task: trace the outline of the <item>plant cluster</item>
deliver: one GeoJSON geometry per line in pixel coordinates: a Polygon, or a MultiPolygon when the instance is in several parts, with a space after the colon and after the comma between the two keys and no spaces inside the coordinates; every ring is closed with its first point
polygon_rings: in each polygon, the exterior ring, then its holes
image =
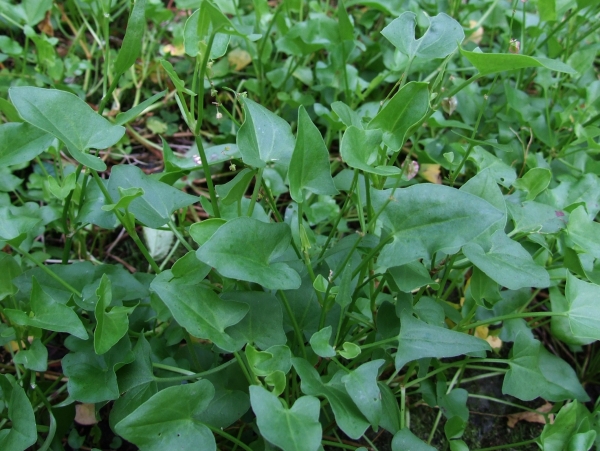
{"type": "Polygon", "coordinates": [[[477,1],[381,0],[317,1],[213,0],[66,0],[1,0],[0,9],[0,243],[0,449],[4,451],[85,449],[309,451],[343,449],[442,450],[541,449],[545,451],[600,449],[600,407],[596,401],[600,357],[593,343],[600,339],[600,225],[594,220],[600,211],[598,32],[600,10],[594,0],[477,1]],[[485,445],[467,438],[473,399],[509,405],[544,422],[540,436],[485,445]],[[473,383],[492,380],[505,396],[466,391],[473,383]],[[423,435],[417,411],[426,408],[436,416],[423,435]]]}

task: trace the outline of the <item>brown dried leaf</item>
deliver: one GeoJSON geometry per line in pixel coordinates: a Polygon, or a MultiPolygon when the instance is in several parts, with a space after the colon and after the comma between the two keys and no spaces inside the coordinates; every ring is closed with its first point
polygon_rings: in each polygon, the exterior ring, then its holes
{"type": "MultiPolygon", "coordinates": [[[[550,411],[552,409],[553,405],[547,402],[544,405],[537,409],[537,412],[526,411],[507,415],[507,424],[509,428],[514,428],[516,424],[520,421],[524,421],[532,423],[537,423],[546,424],[546,418],[540,413],[545,413],[550,411]]],[[[554,416],[552,413],[549,417],[550,424],[553,424],[554,420],[554,416]]]]}

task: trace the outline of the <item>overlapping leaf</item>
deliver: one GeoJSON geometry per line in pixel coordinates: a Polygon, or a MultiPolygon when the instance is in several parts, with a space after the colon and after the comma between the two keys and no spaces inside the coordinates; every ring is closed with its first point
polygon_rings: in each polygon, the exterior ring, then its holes
{"type": "Polygon", "coordinates": [[[197,251],[197,257],[205,263],[216,268],[223,276],[258,283],[270,289],[295,289],[299,287],[301,282],[299,274],[285,263],[276,260],[284,254],[291,241],[291,232],[288,224],[266,224],[258,220],[246,217],[241,217],[229,221],[221,226],[217,230],[197,251]]]}
{"type": "Polygon", "coordinates": [[[503,217],[502,213],[486,201],[476,196],[443,185],[419,184],[409,188],[396,190],[392,198],[392,190],[372,191],[373,204],[376,211],[384,209],[381,218],[385,227],[389,229],[393,236],[393,241],[382,249],[378,261],[380,265],[391,267],[406,264],[421,258],[430,258],[433,253],[440,251],[448,253],[457,252],[459,248],[476,237],[497,221],[503,217]]]}

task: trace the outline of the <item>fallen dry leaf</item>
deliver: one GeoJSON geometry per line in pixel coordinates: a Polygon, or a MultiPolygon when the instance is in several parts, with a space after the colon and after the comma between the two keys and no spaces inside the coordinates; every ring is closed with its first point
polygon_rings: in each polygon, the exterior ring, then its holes
{"type": "Polygon", "coordinates": [[[251,56],[248,52],[244,50],[239,48],[234,48],[227,56],[229,64],[235,71],[239,71],[243,69],[250,64],[252,60],[251,56]]]}
{"type": "MultiPolygon", "coordinates": [[[[546,424],[546,418],[541,414],[536,412],[526,411],[507,415],[507,423],[508,427],[513,428],[520,421],[524,421],[532,423],[537,423],[546,424]]],[[[552,409],[553,405],[547,402],[536,410],[543,413],[549,412],[552,409]]],[[[554,421],[554,415],[550,413],[548,418],[551,425],[554,421]]]]}
{"type": "Polygon", "coordinates": [[[94,425],[99,421],[96,419],[95,408],[95,404],[91,403],[83,403],[75,405],[76,413],[74,421],[81,425],[94,425]]]}
{"type": "Polygon", "coordinates": [[[440,172],[440,164],[421,164],[420,168],[419,173],[422,177],[431,183],[440,184],[442,183],[440,172]]]}

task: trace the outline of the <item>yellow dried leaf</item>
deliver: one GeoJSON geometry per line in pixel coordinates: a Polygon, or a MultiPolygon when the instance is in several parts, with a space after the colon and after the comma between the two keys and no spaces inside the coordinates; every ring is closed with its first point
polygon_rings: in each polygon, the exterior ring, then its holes
{"type": "MultiPolygon", "coordinates": [[[[537,412],[525,411],[507,415],[508,420],[507,423],[508,427],[513,428],[520,421],[524,421],[532,423],[537,423],[546,424],[546,418],[540,413],[545,413],[550,411],[552,409],[553,405],[547,402],[544,405],[537,409],[537,412]]],[[[550,424],[553,424],[554,420],[554,415],[552,414],[548,416],[550,424]]]]}
{"type": "Polygon", "coordinates": [[[419,173],[423,178],[432,183],[438,184],[442,183],[440,172],[440,164],[421,164],[419,173]]]}
{"type": "Polygon", "coordinates": [[[251,63],[252,59],[250,54],[246,51],[240,48],[234,48],[227,56],[229,64],[235,71],[239,71],[243,69],[251,63]]]}
{"type": "Polygon", "coordinates": [[[99,421],[96,419],[95,408],[95,404],[91,403],[83,403],[75,405],[76,413],[74,421],[81,425],[94,425],[99,421]]]}
{"type": "MultiPolygon", "coordinates": [[[[476,43],[474,44],[479,44],[481,41],[483,36],[484,30],[481,26],[475,30],[467,39],[467,41],[470,41],[476,43]]],[[[478,22],[474,20],[470,20],[469,23],[470,28],[473,28],[477,23],[478,22]]]]}
{"type": "Polygon", "coordinates": [[[171,44],[168,44],[163,46],[161,50],[165,54],[169,54],[173,56],[180,56],[184,55],[185,51],[183,44],[175,46],[171,44]]]}

